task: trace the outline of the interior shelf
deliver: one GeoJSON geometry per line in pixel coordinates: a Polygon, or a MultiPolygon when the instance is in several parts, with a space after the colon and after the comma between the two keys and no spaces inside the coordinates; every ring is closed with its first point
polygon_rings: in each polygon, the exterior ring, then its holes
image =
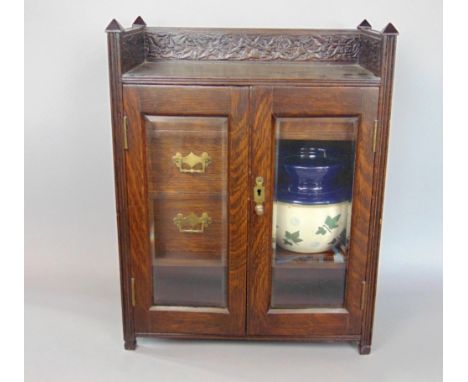
{"type": "Polygon", "coordinates": [[[359,119],[355,117],[338,118],[334,117],[315,117],[312,124],[310,118],[293,118],[283,117],[276,120],[277,130],[279,133],[278,139],[283,140],[296,140],[319,141],[355,141],[359,119]]]}
{"type": "Polygon", "coordinates": [[[225,263],[219,259],[205,259],[183,258],[166,258],[156,257],[154,264],[155,267],[185,267],[189,268],[194,267],[207,267],[211,268],[216,267],[220,268],[225,267],[225,263]]]}
{"type": "MultiPolygon", "coordinates": [[[[198,199],[201,197],[200,193],[183,190],[165,191],[161,191],[149,190],[148,194],[151,199],[162,199],[181,200],[185,200],[193,198],[198,199]]],[[[205,199],[213,200],[217,201],[226,199],[228,195],[226,191],[222,192],[214,193],[204,192],[202,196],[205,199]]]]}
{"type": "Polygon", "coordinates": [[[299,269],[308,268],[333,269],[346,269],[346,260],[347,260],[344,249],[337,249],[336,252],[330,251],[320,253],[308,254],[304,254],[291,252],[277,246],[273,264],[273,268],[281,268],[285,269],[290,268],[295,268],[299,269]]]}

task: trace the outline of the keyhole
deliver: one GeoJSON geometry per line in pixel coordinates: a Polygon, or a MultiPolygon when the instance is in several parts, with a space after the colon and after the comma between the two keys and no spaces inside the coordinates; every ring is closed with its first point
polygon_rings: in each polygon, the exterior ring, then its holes
{"type": "Polygon", "coordinates": [[[261,189],[257,189],[257,193],[260,198],[261,195],[261,189]]]}

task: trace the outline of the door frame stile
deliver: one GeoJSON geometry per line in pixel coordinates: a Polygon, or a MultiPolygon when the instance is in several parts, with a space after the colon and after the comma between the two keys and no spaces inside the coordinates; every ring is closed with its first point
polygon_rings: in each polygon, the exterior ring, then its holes
{"type": "Polygon", "coordinates": [[[371,348],[373,324],[375,305],[377,278],[377,269],[380,247],[383,208],[387,161],[388,146],[394,71],[396,44],[398,32],[390,22],[382,32],[381,76],[382,80],[379,90],[378,108],[377,115],[378,127],[376,139],[376,148],[374,156],[373,181],[373,197],[371,209],[371,223],[369,231],[370,237],[368,251],[368,260],[366,274],[367,292],[363,312],[361,337],[359,345],[359,350],[361,354],[369,354],[371,348]]]}
{"type": "Polygon", "coordinates": [[[132,271],[130,255],[128,212],[125,157],[125,138],[123,134],[122,124],[123,118],[123,88],[121,79],[122,73],[121,37],[125,30],[117,21],[113,20],[106,29],[107,34],[111,105],[111,110],[114,164],[114,175],[117,218],[118,244],[120,276],[122,313],[123,324],[124,346],[126,350],[134,350],[136,347],[136,341],[133,308],[131,298],[131,283],[132,271]]]}

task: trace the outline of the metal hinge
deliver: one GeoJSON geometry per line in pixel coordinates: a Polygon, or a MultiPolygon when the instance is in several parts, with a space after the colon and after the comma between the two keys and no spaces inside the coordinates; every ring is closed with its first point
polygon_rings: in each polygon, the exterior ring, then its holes
{"type": "Polygon", "coordinates": [[[365,280],[363,280],[361,284],[361,310],[364,310],[366,297],[367,293],[367,284],[365,280]]]}
{"type": "Polygon", "coordinates": [[[124,150],[128,150],[128,120],[126,115],[124,115],[123,120],[123,134],[124,146],[124,150]]]}
{"type": "Polygon", "coordinates": [[[377,136],[378,120],[376,120],[374,121],[373,138],[373,150],[374,154],[376,152],[377,136]]]}
{"type": "Polygon", "coordinates": [[[135,289],[135,280],[133,276],[131,279],[131,301],[133,308],[136,304],[135,289]]]}

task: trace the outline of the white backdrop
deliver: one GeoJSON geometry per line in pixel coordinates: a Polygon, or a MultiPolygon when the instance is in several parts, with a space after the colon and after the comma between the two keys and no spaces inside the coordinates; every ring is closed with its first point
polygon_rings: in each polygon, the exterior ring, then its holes
{"type": "Polygon", "coordinates": [[[249,373],[249,366],[268,365],[275,379],[293,372],[344,380],[363,378],[386,380],[381,373],[385,370],[390,380],[441,380],[441,363],[442,173],[442,2],[437,0],[284,1],[280,2],[247,0],[227,1],[103,1],[27,0],[25,20],[25,85],[26,91],[25,140],[26,356],[26,375],[29,380],[71,380],[112,380],[125,380],[125,373],[153,376],[170,374],[175,378],[232,380],[262,377],[260,370],[249,373]],[[126,27],[140,14],[149,26],[305,28],[354,28],[365,18],[378,30],[391,21],[399,31],[388,166],[373,356],[358,358],[353,349],[336,346],[139,341],[143,344],[136,353],[122,352],[115,210],[105,27],[113,17],[126,27]],[[292,371],[273,358],[285,356],[284,350],[296,357],[292,371]],[[245,366],[242,372],[218,359],[222,354],[245,366]],[[348,372],[333,369],[334,361],[348,362],[348,372]],[[398,349],[410,359],[404,362],[398,358],[398,349]],[[321,360],[321,366],[312,367],[314,359],[321,360]]]}

